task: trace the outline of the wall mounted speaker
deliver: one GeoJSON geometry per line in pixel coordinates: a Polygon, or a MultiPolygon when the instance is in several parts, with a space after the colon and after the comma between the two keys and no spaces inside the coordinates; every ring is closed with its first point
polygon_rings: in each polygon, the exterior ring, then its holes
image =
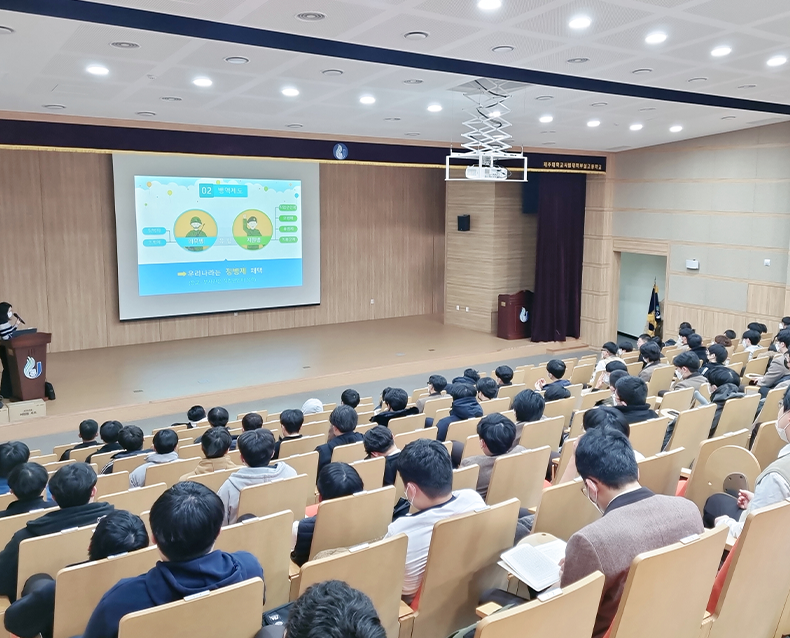
{"type": "Polygon", "coordinates": [[[471,220],[470,215],[460,215],[457,219],[458,227],[458,231],[465,232],[470,231],[470,226],[471,220]]]}

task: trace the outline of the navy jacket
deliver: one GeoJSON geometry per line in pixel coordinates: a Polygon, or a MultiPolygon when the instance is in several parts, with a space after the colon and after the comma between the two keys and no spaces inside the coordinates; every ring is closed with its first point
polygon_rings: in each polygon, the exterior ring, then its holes
{"type": "MultiPolygon", "coordinates": [[[[436,424],[438,428],[437,440],[445,442],[448,429],[450,424],[456,421],[464,420],[475,417],[483,417],[483,412],[482,408],[475,397],[465,397],[463,398],[454,400],[452,404],[450,415],[442,419],[436,424]]],[[[427,418],[426,420],[426,427],[430,427],[427,418]]]]}
{"type": "Polygon", "coordinates": [[[298,522],[296,543],[294,549],[291,553],[291,559],[296,565],[301,566],[308,561],[316,522],[316,516],[312,516],[303,519],[298,522]]]}
{"type": "Polygon", "coordinates": [[[184,562],[159,562],[146,574],[121,580],[104,595],[91,616],[83,638],[113,638],[117,636],[120,620],[127,614],[180,600],[187,596],[239,583],[254,577],[263,578],[263,571],[256,557],[246,552],[227,553],[216,550],[206,555],[184,562]]]}
{"type": "Polygon", "coordinates": [[[323,467],[331,462],[332,452],[336,446],[352,444],[363,440],[363,436],[355,431],[344,433],[328,442],[317,447],[316,450],[319,454],[318,463],[318,474],[323,467]]]}
{"type": "Polygon", "coordinates": [[[371,417],[370,421],[386,427],[388,426],[390,420],[411,415],[419,414],[419,409],[415,406],[411,407],[408,407],[402,410],[396,411],[384,411],[371,417]]]}

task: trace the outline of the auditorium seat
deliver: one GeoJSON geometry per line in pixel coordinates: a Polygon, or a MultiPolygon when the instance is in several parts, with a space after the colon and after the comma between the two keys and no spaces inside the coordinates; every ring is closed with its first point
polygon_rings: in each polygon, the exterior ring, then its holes
{"type": "Polygon", "coordinates": [[[760,465],[754,456],[743,447],[736,445],[725,445],[711,451],[707,459],[699,459],[694,468],[695,472],[690,479],[684,496],[695,503],[702,514],[706,500],[715,493],[724,492],[724,481],[727,476],[733,473],[742,474],[746,478],[749,490],[754,491],[756,480],[761,472],[760,465]]]}
{"type": "Polygon", "coordinates": [[[716,435],[720,435],[739,430],[743,428],[750,428],[754,421],[760,399],[759,395],[755,394],[739,398],[733,398],[726,401],[720,417],[716,431],[716,435]]]}
{"type": "Polygon", "coordinates": [[[143,511],[150,510],[153,504],[156,500],[167,488],[166,483],[157,483],[112,494],[103,495],[100,500],[114,505],[116,509],[122,509],[138,515],[143,511]]]}
{"type": "Polygon", "coordinates": [[[751,451],[759,463],[762,469],[764,469],[778,458],[779,452],[786,444],[778,435],[775,425],[775,419],[773,421],[762,423],[758,430],[752,446],[751,451]]]}
{"type": "Polygon", "coordinates": [[[501,398],[496,398],[486,401],[481,402],[481,406],[483,410],[483,415],[488,415],[510,409],[511,399],[508,397],[503,397],[501,398]]]}
{"type": "Polygon", "coordinates": [[[670,420],[666,416],[631,424],[629,438],[634,449],[646,457],[655,455],[661,451],[664,437],[670,420]]]}
{"type": "Polygon", "coordinates": [[[130,457],[121,458],[113,462],[113,474],[116,471],[124,471],[130,474],[138,467],[145,463],[146,461],[147,454],[138,454],[130,457]]]}
{"type": "MultiPolygon", "coordinates": [[[[316,486],[317,479],[318,453],[314,451],[305,454],[295,455],[285,458],[280,458],[277,462],[284,462],[294,469],[299,474],[303,474],[307,475],[312,485],[316,486]]],[[[314,493],[311,491],[307,505],[314,504],[315,500],[314,493]]]]}
{"type": "Polygon", "coordinates": [[[477,434],[477,426],[481,419],[480,417],[475,417],[473,418],[457,421],[450,423],[447,431],[446,440],[455,441],[465,441],[470,436],[477,434]]]}
{"type": "Polygon", "coordinates": [[[675,497],[681,473],[683,456],[682,457],[683,447],[667,452],[660,452],[655,455],[647,457],[637,462],[639,473],[639,483],[657,494],[662,494],[675,497]]]}
{"type": "Polygon", "coordinates": [[[438,428],[434,427],[420,429],[410,432],[399,434],[394,437],[394,442],[397,447],[402,450],[407,444],[415,440],[423,438],[436,440],[438,432],[438,428]]]}
{"type": "Polygon", "coordinates": [[[384,457],[376,457],[374,458],[361,460],[349,463],[358,473],[363,482],[364,490],[371,490],[379,488],[383,486],[385,467],[386,462],[384,457]]]}
{"type": "Polygon", "coordinates": [[[529,449],[523,452],[507,454],[497,457],[494,463],[486,498],[486,502],[491,505],[515,498],[519,500],[521,508],[536,508],[540,502],[551,451],[550,446],[545,446],[535,449],[529,449]]]}
{"type": "Polygon", "coordinates": [[[331,461],[349,463],[364,459],[366,455],[364,448],[363,440],[358,442],[345,445],[339,445],[332,450],[332,454],[331,461]]]}
{"type": "MultiPolygon", "coordinates": [[[[658,396],[660,392],[669,390],[672,382],[675,377],[675,368],[671,365],[659,366],[655,368],[648,383],[648,396],[658,396]]],[[[673,359],[669,359],[670,363],[673,359]]]]}
{"type": "Polygon", "coordinates": [[[661,400],[660,407],[663,410],[673,410],[680,412],[690,409],[692,407],[694,392],[694,388],[689,387],[671,391],[666,393],[661,400]]]}
{"type": "Polygon", "coordinates": [[[218,470],[213,472],[190,476],[187,480],[201,483],[216,493],[217,493],[224,482],[240,468],[232,468],[234,469],[218,470]]]}
{"type": "MultiPolygon", "coordinates": [[[[744,430],[719,436],[704,440],[697,445],[697,451],[687,466],[684,462],[683,468],[691,468],[689,473],[684,471],[690,480],[695,474],[699,474],[707,461],[708,457],[717,449],[726,445],[736,445],[746,448],[746,444],[748,440],[748,430],[744,430]]],[[[684,461],[688,460],[690,456],[683,452],[684,461]]],[[[694,482],[701,481],[703,477],[696,477],[694,482]]],[[[685,494],[686,494],[690,483],[687,482],[685,494]]]]}
{"type": "MultiPolygon", "coordinates": [[[[394,435],[415,431],[424,427],[427,413],[423,414],[415,414],[397,418],[390,420],[387,426],[394,435]]],[[[426,404],[426,409],[431,402],[438,401],[443,401],[443,399],[437,399],[426,404]]]]}
{"type": "Polygon", "coordinates": [[[300,474],[294,477],[276,480],[266,483],[245,487],[240,491],[238,513],[239,517],[250,514],[261,517],[287,510],[292,512],[296,521],[304,517],[305,504],[309,502],[308,498],[313,497],[315,484],[306,474],[300,474]]]}
{"type": "MultiPolygon", "coordinates": [[[[544,416],[551,418],[551,417],[562,416],[564,420],[563,423],[563,427],[565,428],[569,427],[572,414],[578,400],[572,396],[568,398],[546,402],[544,410],[544,416]]],[[[605,395],[600,397],[605,399],[605,395]]]]}
{"type": "Polygon", "coordinates": [[[426,401],[423,416],[426,417],[435,418],[438,410],[450,408],[453,400],[451,396],[443,396],[430,399],[426,401]]]}
{"type": "Polygon", "coordinates": [[[563,416],[554,417],[524,424],[519,444],[526,449],[534,449],[548,445],[554,451],[558,451],[563,430],[564,422],[563,416]]]}
{"type": "Polygon", "coordinates": [[[25,513],[7,517],[0,518],[0,547],[4,548],[16,532],[26,526],[27,521],[33,520],[54,509],[57,509],[57,505],[47,509],[40,509],[25,513]]]}
{"type": "Polygon", "coordinates": [[[544,532],[566,541],[576,532],[585,526],[600,518],[601,514],[585,495],[582,491],[582,483],[580,478],[573,481],[567,482],[544,489],[535,517],[532,533],[544,532]]]}
{"type": "Polygon", "coordinates": [[[111,474],[97,476],[96,491],[95,500],[100,500],[101,496],[125,491],[129,489],[129,472],[121,471],[123,472],[114,472],[111,474]]]}
{"type": "Polygon", "coordinates": [[[673,432],[667,446],[667,451],[684,447],[684,456],[683,467],[689,468],[697,454],[701,442],[708,438],[708,437],[716,409],[715,403],[681,412],[676,421],[673,432]]]}
{"type": "Polygon", "coordinates": [[[574,454],[574,447],[578,437],[571,438],[569,437],[564,441],[559,458],[555,461],[556,465],[554,472],[553,484],[557,485],[560,481],[574,454]]]}
{"type": "Polygon", "coordinates": [[[452,489],[454,492],[462,489],[476,489],[480,469],[478,465],[473,464],[453,470],[453,478],[452,489]]]}
{"type": "Polygon", "coordinates": [[[573,384],[588,384],[590,379],[592,376],[595,366],[595,362],[589,363],[583,363],[581,360],[574,368],[573,372],[570,374],[569,381],[573,384]]]}

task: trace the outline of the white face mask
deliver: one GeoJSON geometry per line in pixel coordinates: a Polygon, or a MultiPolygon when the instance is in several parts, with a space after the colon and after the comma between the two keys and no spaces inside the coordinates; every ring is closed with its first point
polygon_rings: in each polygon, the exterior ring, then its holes
{"type": "Polygon", "coordinates": [[[416,495],[414,493],[410,498],[409,493],[409,488],[410,484],[406,486],[405,493],[405,497],[406,499],[413,508],[414,505],[413,501],[416,495]]]}
{"type": "Polygon", "coordinates": [[[589,487],[585,481],[585,493],[588,499],[596,508],[603,516],[604,511],[599,505],[597,501],[597,493],[595,499],[594,499],[589,487]]]}
{"type": "Polygon", "coordinates": [[[681,370],[677,369],[676,368],[675,375],[678,380],[682,380],[683,378],[683,376],[681,370]]]}
{"type": "Polygon", "coordinates": [[[780,421],[783,419],[781,418],[776,421],[775,425],[778,435],[783,442],[787,444],[790,443],[790,438],[787,433],[787,424],[784,428],[780,426],[780,421]]]}
{"type": "Polygon", "coordinates": [[[11,310],[9,310],[7,314],[8,318],[11,319],[13,318],[13,311],[11,310]]]}

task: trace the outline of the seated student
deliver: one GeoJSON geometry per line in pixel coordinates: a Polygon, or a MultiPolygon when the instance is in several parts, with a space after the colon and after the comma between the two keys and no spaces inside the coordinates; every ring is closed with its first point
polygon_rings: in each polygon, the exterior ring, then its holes
{"type": "Polygon", "coordinates": [[[408,536],[408,543],[405,575],[402,592],[402,597],[407,604],[412,601],[420,588],[427,561],[431,538],[435,523],[455,515],[469,512],[485,507],[485,503],[476,491],[466,489],[452,492],[452,468],[450,456],[444,446],[438,440],[420,439],[406,445],[400,454],[398,470],[404,483],[406,498],[417,511],[398,518],[390,524],[385,539],[403,532],[408,536]]]}
{"type": "Polygon", "coordinates": [[[636,346],[639,350],[644,344],[652,342],[653,337],[645,332],[638,337],[636,346]]]}
{"type": "Polygon", "coordinates": [[[355,409],[357,408],[360,402],[360,395],[356,390],[352,389],[345,389],[341,395],[341,405],[347,405],[355,409]]]}
{"type": "Polygon", "coordinates": [[[243,417],[241,421],[242,429],[244,431],[250,431],[262,428],[263,426],[263,417],[259,414],[255,412],[250,412],[243,417]]]}
{"type": "Polygon", "coordinates": [[[62,461],[69,460],[71,451],[75,449],[82,449],[99,445],[97,438],[99,427],[97,422],[92,419],[86,419],[79,424],[78,435],[82,443],[64,451],[59,460],[62,461]]]}
{"type": "MultiPolygon", "coordinates": [[[[52,638],[54,621],[55,597],[55,581],[49,574],[35,574],[26,581],[19,599],[5,610],[4,619],[6,630],[21,638],[35,638],[40,635],[44,638],[52,638]]],[[[92,536],[88,549],[88,561],[95,561],[149,547],[149,538],[141,517],[122,510],[112,512],[101,518],[92,536]]]]}
{"type": "Polygon", "coordinates": [[[787,390],[779,408],[778,418],[775,424],[778,435],[785,444],[779,452],[776,460],[769,465],[765,469],[756,479],[754,491],[740,490],[737,498],[725,493],[715,494],[707,499],[703,512],[704,526],[710,528],[725,523],[729,529],[729,535],[735,538],[740,536],[747,516],[751,512],[767,506],[782,502],[790,497],[790,443],[790,436],[788,432],[790,425],[790,389],[787,390]]]}
{"type": "Polygon", "coordinates": [[[385,461],[385,468],[383,482],[383,486],[387,486],[395,484],[400,449],[395,445],[393,435],[389,428],[377,425],[367,431],[363,436],[363,444],[366,454],[367,459],[380,457],[384,457],[385,461]]]}
{"type": "Polygon", "coordinates": [[[709,433],[709,437],[713,437],[717,428],[726,401],[732,398],[742,398],[746,396],[741,390],[740,385],[741,380],[738,374],[734,371],[728,368],[721,366],[711,370],[708,377],[711,395],[710,402],[717,406],[709,433]]]}
{"type": "Polygon", "coordinates": [[[626,354],[633,352],[634,348],[633,344],[629,341],[620,341],[618,344],[618,353],[621,357],[626,354]]]}
{"type": "Polygon", "coordinates": [[[285,625],[271,625],[264,627],[258,635],[261,638],[281,638],[284,634],[289,638],[386,638],[386,632],[370,599],[363,593],[350,587],[346,582],[335,580],[327,580],[311,586],[293,603],[285,625]]]}
{"type": "MultiPolygon", "coordinates": [[[[219,407],[214,407],[209,410],[207,419],[211,427],[222,427],[226,428],[229,421],[229,413],[225,408],[219,407]]],[[[232,450],[236,449],[236,443],[237,435],[232,440],[231,448],[232,450]]],[[[195,444],[200,444],[202,436],[198,436],[194,441],[195,444]]]]}
{"type": "Polygon", "coordinates": [[[29,449],[27,445],[20,441],[12,441],[6,443],[0,444],[0,494],[5,494],[9,492],[8,478],[12,470],[19,465],[27,462],[29,458],[29,449]]]}
{"type": "Polygon", "coordinates": [[[647,401],[647,384],[640,377],[626,376],[618,380],[615,389],[615,397],[616,403],[615,408],[622,413],[628,423],[631,424],[659,417],[657,413],[651,409],[647,401]]]}
{"type": "Polygon", "coordinates": [[[790,329],[786,329],[780,331],[777,335],[774,342],[777,354],[774,355],[765,373],[761,378],[757,380],[756,385],[760,387],[760,392],[761,396],[765,397],[770,389],[774,388],[781,382],[789,378],[790,372],[785,362],[785,354],[790,350],[790,329]]]}
{"type": "Polygon", "coordinates": [[[643,379],[646,383],[649,382],[655,369],[660,366],[661,355],[661,351],[657,344],[653,342],[648,342],[639,347],[640,358],[644,366],[638,376],[643,379]]]}
{"type": "MultiPolygon", "coordinates": [[[[326,466],[321,470],[317,479],[318,500],[321,502],[355,494],[364,490],[363,482],[357,471],[351,466],[345,463],[335,462],[326,466]]],[[[316,514],[294,522],[293,530],[291,560],[300,567],[309,559],[316,520],[316,514]]]]}
{"type": "Polygon", "coordinates": [[[37,463],[27,462],[16,466],[8,476],[8,483],[11,493],[18,499],[10,503],[4,511],[0,512],[0,518],[24,513],[40,509],[56,507],[56,503],[44,499],[43,493],[48,481],[47,469],[37,463]]]}
{"type": "Polygon", "coordinates": [[[633,450],[626,436],[612,428],[605,427],[592,429],[580,438],[576,451],[576,465],[583,482],[583,491],[596,508],[602,512],[603,516],[572,535],[568,542],[562,567],[561,587],[566,587],[596,571],[601,571],[605,577],[604,588],[594,626],[593,638],[601,638],[608,630],[616,614],[632,561],[638,554],[661,548],[703,531],[700,514],[693,502],[683,498],[653,494],[650,490],[641,487],[638,481],[638,468],[633,450]]]}
{"type": "Polygon", "coordinates": [[[695,352],[701,361],[707,361],[708,352],[707,348],[702,343],[702,336],[696,333],[690,334],[687,339],[687,344],[689,347],[689,352],[695,352]]]}
{"type": "Polygon", "coordinates": [[[451,383],[465,383],[469,384],[474,385],[480,380],[480,376],[478,372],[472,368],[468,368],[464,370],[464,371],[462,376],[454,378],[451,383]]]}
{"type": "MultiPolygon", "coordinates": [[[[441,419],[435,424],[438,428],[437,439],[443,442],[446,438],[448,429],[451,423],[475,417],[483,417],[483,411],[477,400],[477,392],[476,388],[473,384],[464,382],[457,382],[448,386],[447,391],[453,400],[451,407],[450,415],[441,419]]],[[[430,418],[426,418],[426,427],[431,427],[434,423],[434,419],[430,418]]]]}
{"type": "Polygon", "coordinates": [[[92,457],[96,454],[102,454],[113,451],[120,451],[124,449],[118,441],[118,438],[123,427],[122,423],[114,420],[104,422],[100,427],[99,433],[104,444],[86,458],[86,463],[91,463],[92,457]]]}
{"type": "Polygon", "coordinates": [[[108,503],[94,503],[97,477],[92,467],[85,463],[73,463],[59,468],[49,482],[49,489],[55,502],[59,508],[27,522],[25,527],[16,532],[0,554],[0,596],[7,596],[11,602],[16,601],[19,548],[20,543],[27,539],[55,533],[71,528],[91,525],[115,509],[108,503]]]}
{"type": "Polygon", "coordinates": [[[747,329],[758,331],[761,335],[767,333],[767,326],[759,322],[751,322],[747,325],[747,329]]]}
{"type": "Polygon", "coordinates": [[[618,351],[619,349],[616,343],[610,341],[603,344],[601,351],[601,357],[595,367],[589,383],[592,384],[595,382],[597,375],[605,370],[607,364],[613,361],[618,361],[624,363],[618,355],[618,351]]]}
{"type": "Polygon", "coordinates": [[[101,470],[101,474],[109,474],[113,472],[113,464],[115,460],[152,452],[154,450],[148,449],[143,449],[144,437],[143,431],[137,425],[123,426],[118,436],[118,442],[121,446],[122,450],[112,456],[110,461],[101,470]]]}
{"type": "Polygon", "coordinates": [[[737,338],[737,334],[734,330],[730,329],[729,329],[724,331],[724,335],[732,341],[735,342],[733,341],[737,338]]]}
{"type": "Polygon", "coordinates": [[[603,389],[605,385],[610,385],[610,376],[613,371],[620,370],[627,371],[627,366],[621,359],[611,360],[611,358],[604,368],[603,373],[599,376],[593,390],[598,390],[603,389]]]}
{"type": "Polygon", "coordinates": [[[570,398],[571,394],[567,387],[551,384],[544,390],[544,399],[547,403],[552,401],[570,398]]]}
{"type": "Polygon", "coordinates": [[[296,471],[286,463],[280,462],[270,465],[275,445],[274,437],[270,430],[264,428],[243,433],[239,436],[238,443],[241,459],[245,466],[230,476],[222,485],[217,493],[223,504],[225,514],[224,525],[236,523],[239,515],[238,507],[241,490],[246,487],[297,476],[296,471]]]}
{"type": "Polygon", "coordinates": [[[518,393],[512,402],[512,409],[514,410],[516,419],[516,430],[514,446],[519,444],[525,425],[544,419],[545,400],[540,394],[530,389],[525,389],[518,393]]]}
{"type": "Polygon", "coordinates": [[[687,327],[685,328],[681,328],[679,331],[678,343],[677,344],[683,351],[687,351],[689,348],[688,341],[688,337],[695,333],[692,327],[687,327]]]}
{"type": "Polygon", "coordinates": [[[301,412],[305,415],[312,414],[316,414],[320,413],[324,411],[323,404],[319,399],[314,398],[310,398],[302,405],[301,412]]]}
{"type": "Polygon", "coordinates": [[[513,453],[519,453],[526,450],[516,442],[516,425],[503,414],[495,413],[483,417],[478,424],[477,431],[480,441],[480,446],[484,454],[468,457],[460,462],[460,467],[465,467],[471,465],[478,465],[480,469],[476,489],[479,495],[484,499],[486,498],[495,462],[497,458],[513,453]]]}
{"type": "Polygon", "coordinates": [[[425,404],[431,399],[440,397],[448,384],[446,378],[441,375],[436,374],[429,377],[427,385],[429,394],[428,395],[420,398],[416,401],[416,406],[420,414],[423,413],[425,408],[425,404]]]}
{"type": "Polygon", "coordinates": [[[510,366],[504,365],[500,365],[495,370],[495,374],[497,381],[498,385],[503,386],[508,386],[512,385],[512,381],[514,374],[513,370],[510,366]]]}
{"type": "Polygon", "coordinates": [[[732,347],[732,341],[727,335],[721,334],[723,335],[717,335],[714,339],[714,343],[724,346],[726,348],[732,347]]]}
{"type": "Polygon", "coordinates": [[[380,425],[387,426],[390,420],[419,413],[418,409],[413,406],[408,408],[408,393],[404,390],[400,388],[389,388],[382,397],[381,411],[371,417],[370,421],[380,425]]]}
{"type": "Polygon", "coordinates": [[[482,403],[482,402],[491,400],[496,398],[498,394],[499,386],[494,379],[487,377],[483,377],[476,383],[477,397],[478,402],[482,403]]]}
{"type": "Polygon", "coordinates": [[[177,431],[170,429],[164,429],[158,431],[153,438],[154,453],[147,456],[145,462],[133,470],[129,476],[129,482],[131,488],[144,486],[147,469],[153,465],[164,464],[179,460],[178,452],[176,450],[179,441],[177,431]]]}
{"type": "Polygon", "coordinates": [[[278,439],[275,443],[274,453],[272,458],[275,460],[279,458],[281,443],[285,440],[293,440],[302,438],[300,431],[304,421],[304,416],[301,410],[293,409],[288,409],[281,412],[279,419],[281,428],[281,433],[278,439]]]}
{"type": "Polygon", "coordinates": [[[192,476],[201,475],[221,470],[235,469],[240,468],[231,459],[228,455],[231,443],[231,436],[229,432],[226,428],[212,428],[206,431],[201,440],[201,449],[205,458],[201,459],[197,467],[192,471],[180,477],[179,481],[184,481],[192,476]]]}
{"type": "Polygon", "coordinates": [[[751,360],[754,352],[760,348],[761,333],[756,330],[750,330],[745,331],[742,336],[742,343],[744,351],[749,352],[749,360],[751,360]]]}
{"type": "Polygon", "coordinates": [[[686,388],[693,388],[695,392],[699,391],[702,385],[707,384],[707,379],[699,373],[701,362],[698,356],[692,352],[683,352],[674,357],[672,364],[676,367],[676,375],[677,379],[670,389],[675,390],[686,388]]]}
{"type": "Polygon", "coordinates": [[[709,374],[712,370],[724,367],[728,357],[728,352],[725,346],[717,343],[714,343],[709,346],[708,350],[707,359],[702,361],[700,372],[706,379],[709,379],[709,374]]]}
{"type": "Polygon", "coordinates": [[[199,405],[195,405],[190,408],[187,413],[188,424],[187,425],[187,429],[192,429],[196,427],[201,423],[206,421],[206,413],[204,407],[199,405]]]}
{"type": "MultiPolygon", "coordinates": [[[[223,523],[223,505],[218,496],[208,488],[196,482],[181,482],[168,489],[156,501],[150,510],[150,526],[152,539],[156,544],[163,560],[145,574],[131,578],[122,579],[103,596],[91,616],[82,638],[113,638],[117,636],[120,620],[127,614],[184,599],[188,596],[242,582],[250,578],[263,577],[263,571],[256,557],[244,551],[229,553],[213,549],[223,523]]],[[[252,435],[256,433],[245,433],[242,437],[252,435]]]]}
{"type": "Polygon", "coordinates": [[[358,423],[358,416],[355,410],[347,406],[340,405],[336,407],[330,415],[329,421],[334,437],[325,444],[319,446],[315,449],[319,453],[318,466],[319,473],[323,467],[331,462],[332,453],[335,447],[359,442],[363,440],[362,435],[355,431],[358,423]]]}
{"type": "Polygon", "coordinates": [[[556,359],[551,359],[546,365],[548,380],[541,378],[536,383],[536,389],[545,390],[551,386],[567,387],[572,384],[568,380],[563,378],[567,369],[566,365],[562,360],[556,359]]]}
{"type": "Polygon", "coordinates": [[[629,376],[627,370],[617,369],[609,373],[609,391],[608,396],[596,402],[595,407],[605,406],[608,407],[615,407],[618,403],[616,392],[616,385],[619,380],[624,377],[629,376]]]}

